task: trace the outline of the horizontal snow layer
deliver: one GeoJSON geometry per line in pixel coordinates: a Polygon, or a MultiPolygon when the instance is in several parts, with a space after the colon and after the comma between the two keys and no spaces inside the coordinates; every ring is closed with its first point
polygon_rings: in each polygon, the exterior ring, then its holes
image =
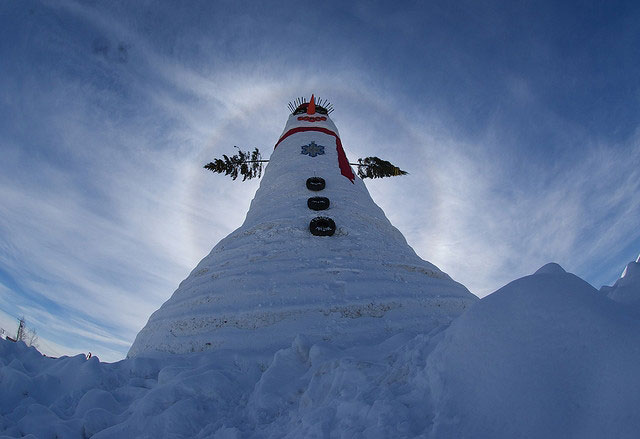
{"type": "MultiPolygon", "coordinates": [[[[449,322],[478,298],[433,265],[419,258],[371,198],[363,182],[357,177],[354,184],[340,173],[335,136],[314,131],[296,133],[286,138],[274,151],[243,225],[217,244],[161,308],[153,314],[134,342],[128,356],[151,355],[155,352],[181,353],[225,348],[274,351],[289,345],[297,333],[327,340],[360,341],[405,330],[425,331],[449,322]],[[332,217],[337,227],[335,235],[328,237],[313,236],[309,231],[309,222],[318,215],[332,217]],[[317,213],[307,207],[307,198],[321,195],[330,199],[330,208],[317,213]],[[315,176],[325,178],[326,189],[315,192],[306,188],[306,179],[315,176]],[[314,142],[314,148],[301,148],[314,142]],[[311,150],[317,155],[302,154],[311,150]]],[[[308,122],[299,122],[293,117],[287,125],[287,130],[308,122]]],[[[333,123],[329,120],[323,124],[333,129],[333,123]]]]}
{"type": "Polygon", "coordinates": [[[636,438],[640,427],[640,377],[636,371],[640,360],[640,321],[628,317],[624,306],[605,298],[576,276],[554,270],[517,280],[475,304],[449,326],[413,336],[404,333],[347,346],[297,336],[289,346],[265,358],[221,350],[184,355],[167,355],[156,358],[131,358],[111,364],[80,356],[49,359],[23,344],[0,341],[0,436],[51,438],[301,438],[314,437],[359,438],[581,438],[636,438]]]}

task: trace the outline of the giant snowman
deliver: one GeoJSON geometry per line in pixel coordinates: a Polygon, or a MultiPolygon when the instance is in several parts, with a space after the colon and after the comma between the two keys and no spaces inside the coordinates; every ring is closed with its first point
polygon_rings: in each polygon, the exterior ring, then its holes
{"type": "Polygon", "coordinates": [[[309,103],[301,103],[291,114],[272,154],[243,225],[218,243],[179,286],[170,299],[151,315],[145,327],[140,331],[128,353],[129,357],[223,349],[267,354],[286,346],[299,334],[337,344],[365,343],[398,334],[432,330],[448,323],[476,300],[474,295],[435,266],[419,257],[371,198],[362,180],[354,174],[343,149],[339,134],[325,107],[316,105],[313,96],[309,103]]]}

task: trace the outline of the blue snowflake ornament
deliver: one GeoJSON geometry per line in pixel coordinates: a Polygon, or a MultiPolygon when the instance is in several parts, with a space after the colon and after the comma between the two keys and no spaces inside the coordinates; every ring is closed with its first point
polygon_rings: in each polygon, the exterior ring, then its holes
{"type": "Polygon", "coordinates": [[[311,157],[315,157],[318,155],[324,155],[325,151],[324,150],[325,146],[319,145],[318,145],[313,141],[311,141],[310,144],[301,146],[301,154],[308,155],[311,157]]]}

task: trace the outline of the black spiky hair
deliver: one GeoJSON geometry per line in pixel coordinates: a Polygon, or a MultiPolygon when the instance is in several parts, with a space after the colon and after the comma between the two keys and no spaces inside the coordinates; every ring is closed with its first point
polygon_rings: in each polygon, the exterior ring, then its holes
{"type": "MultiPolygon", "coordinates": [[[[308,105],[309,105],[305,97],[299,97],[288,103],[288,107],[292,115],[306,113],[308,105]]],[[[334,111],[333,105],[326,99],[317,98],[315,101],[316,112],[320,114],[329,114],[334,111]]]]}

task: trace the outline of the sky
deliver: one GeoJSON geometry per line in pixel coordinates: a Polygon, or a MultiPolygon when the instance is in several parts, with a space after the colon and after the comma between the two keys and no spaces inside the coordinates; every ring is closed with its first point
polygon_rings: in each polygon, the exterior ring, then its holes
{"type": "Polygon", "coordinates": [[[19,315],[38,331],[42,352],[58,356],[90,351],[106,361],[121,360],[149,317],[219,240],[241,225],[260,181],[236,182],[201,169],[212,158],[257,146],[267,158],[288,117],[287,103],[298,96],[328,98],[336,109],[332,114],[349,159],[377,155],[410,172],[408,176],[366,182],[371,195],[420,256],[433,263],[481,297],[553,260],[597,287],[613,284],[624,268],[640,251],[640,5],[636,2],[389,2],[83,1],[0,1],[0,327],[14,332],[19,315]]]}

